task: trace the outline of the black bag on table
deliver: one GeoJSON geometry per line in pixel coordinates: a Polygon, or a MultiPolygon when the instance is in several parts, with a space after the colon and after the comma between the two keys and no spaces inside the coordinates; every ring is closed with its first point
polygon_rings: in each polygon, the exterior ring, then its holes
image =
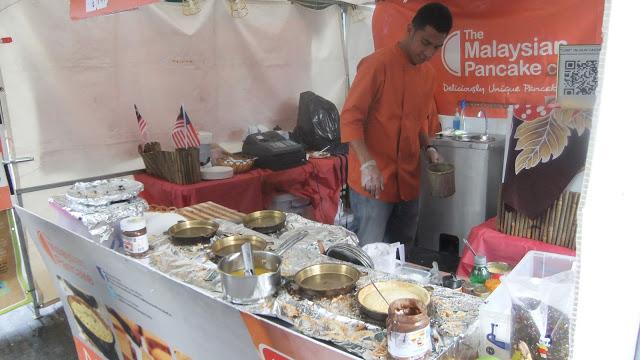
{"type": "Polygon", "coordinates": [[[332,154],[343,154],[347,152],[348,147],[340,142],[340,127],[339,112],[336,106],[330,101],[310,91],[307,91],[300,94],[297,120],[297,124],[291,135],[292,139],[301,144],[308,150],[313,150],[318,151],[327,148],[326,151],[332,154]]]}

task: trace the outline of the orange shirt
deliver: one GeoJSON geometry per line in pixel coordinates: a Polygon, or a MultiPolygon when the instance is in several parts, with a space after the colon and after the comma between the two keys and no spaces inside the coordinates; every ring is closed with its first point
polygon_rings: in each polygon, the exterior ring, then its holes
{"type": "MultiPolygon", "coordinates": [[[[419,135],[421,131],[429,133],[428,120],[432,110],[435,82],[435,72],[429,64],[412,65],[407,55],[397,46],[381,49],[362,59],[358,66],[357,73],[344,105],[341,115],[341,135],[343,143],[358,139],[364,139],[368,150],[380,169],[384,180],[384,189],[378,199],[387,202],[394,202],[414,200],[419,196],[420,167],[419,154],[420,150],[419,135]]],[[[349,169],[348,182],[350,187],[363,195],[368,195],[361,185],[360,161],[352,148],[349,154],[349,169]]]]}

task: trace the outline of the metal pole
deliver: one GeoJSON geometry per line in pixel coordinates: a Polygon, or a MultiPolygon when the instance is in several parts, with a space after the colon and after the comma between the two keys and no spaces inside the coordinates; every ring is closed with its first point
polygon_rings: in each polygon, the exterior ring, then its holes
{"type": "Polygon", "coordinates": [[[350,90],[350,76],[348,56],[347,38],[348,32],[347,16],[348,14],[348,5],[342,4],[340,5],[341,15],[341,30],[342,40],[343,60],[345,69],[346,79],[346,85],[347,83],[346,91],[350,90]]]}
{"type": "MultiPolygon", "coordinates": [[[[15,220],[16,228],[15,230],[18,237],[18,241],[24,266],[25,274],[27,278],[27,288],[26,293],[31,296],[33,308],[34,318],[39,320],[40,316],[40,305],[38,301],[27,248],[26,240],[20,220],[12,207],[12,214],[15,220]]],[[[5,91],[2,77],[0,72],[0,125],[2,133],[3,143],[3,158],[6,162],[12,158],[12,150],[10,142],[8,138],[7,121],[8,119],[4,117],[4,109],[2,105],[5,100],[5,91]]],[[[9,163],[7,166],[7,179],[10,189],[16,189],[16,184],[12,181],[15,177],[15,163],[9,163]]],[[[22,197],[18,195],[14,197],[19,206],[22,206],[22,197]]]]}
{"type": "MultiPolygon", "coordinates": [[[[35,284],[31,268],[27,246],[26,239],[21,221],[13,207],[11,209],[16,227],[15,231],[16,231],[20,248],[20,252],[22,257],[28,286],[26,293],[31,296],[34,315],[34,319],[38,319],[41,318],[40,309],[40,304],[38,300],[37,292],[35,288],[35,284]]],[[[17,201],[21,207],[21,199],[17,201]]]]}

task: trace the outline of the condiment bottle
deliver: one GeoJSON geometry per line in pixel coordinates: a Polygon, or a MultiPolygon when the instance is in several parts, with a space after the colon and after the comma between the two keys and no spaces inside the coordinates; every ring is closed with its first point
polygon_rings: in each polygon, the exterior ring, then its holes
{"type": "Polygon", "coordinates": [[[476,255],[478,256],[474,256],[474,266],[469,278],[470,282],[475,285],[482,285],[490,278],[490,274],[487,267],[487,261],[486,256],[480,255],[476,255]]]}
{"type": "Polygon", "coordinates": [[[427,314],[426,306],[420,301],[416,299],[399,299],[392,302],[389,306],[387,321],[387,358],[395,360],[406,360],[423,359],[427,353],[431,352],[432,346],[430,332],[430,320],[427,314]]]}
{"type": "Polygon", "coordinates": [[[149,245],[147,235],[146,222],[143,217],[129,217],[120,221],[120,226],[122,233],[123,246],[126,254],[133,257],[138,258],[144,257],[148,253],[149,245]]]}

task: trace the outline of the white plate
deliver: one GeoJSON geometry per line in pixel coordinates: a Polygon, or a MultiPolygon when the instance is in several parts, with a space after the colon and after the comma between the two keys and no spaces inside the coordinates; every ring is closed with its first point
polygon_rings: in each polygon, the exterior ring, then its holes
{"type": "Polygon", "coordinates": [[[147,233],[151,235],[160,235],[167,231],[170,227],[174,225],[179,221],[186,221],[186,218],[178,214],[172,213],[168,213],[146,212],[144,215],[147,225],[147,233]]]}

